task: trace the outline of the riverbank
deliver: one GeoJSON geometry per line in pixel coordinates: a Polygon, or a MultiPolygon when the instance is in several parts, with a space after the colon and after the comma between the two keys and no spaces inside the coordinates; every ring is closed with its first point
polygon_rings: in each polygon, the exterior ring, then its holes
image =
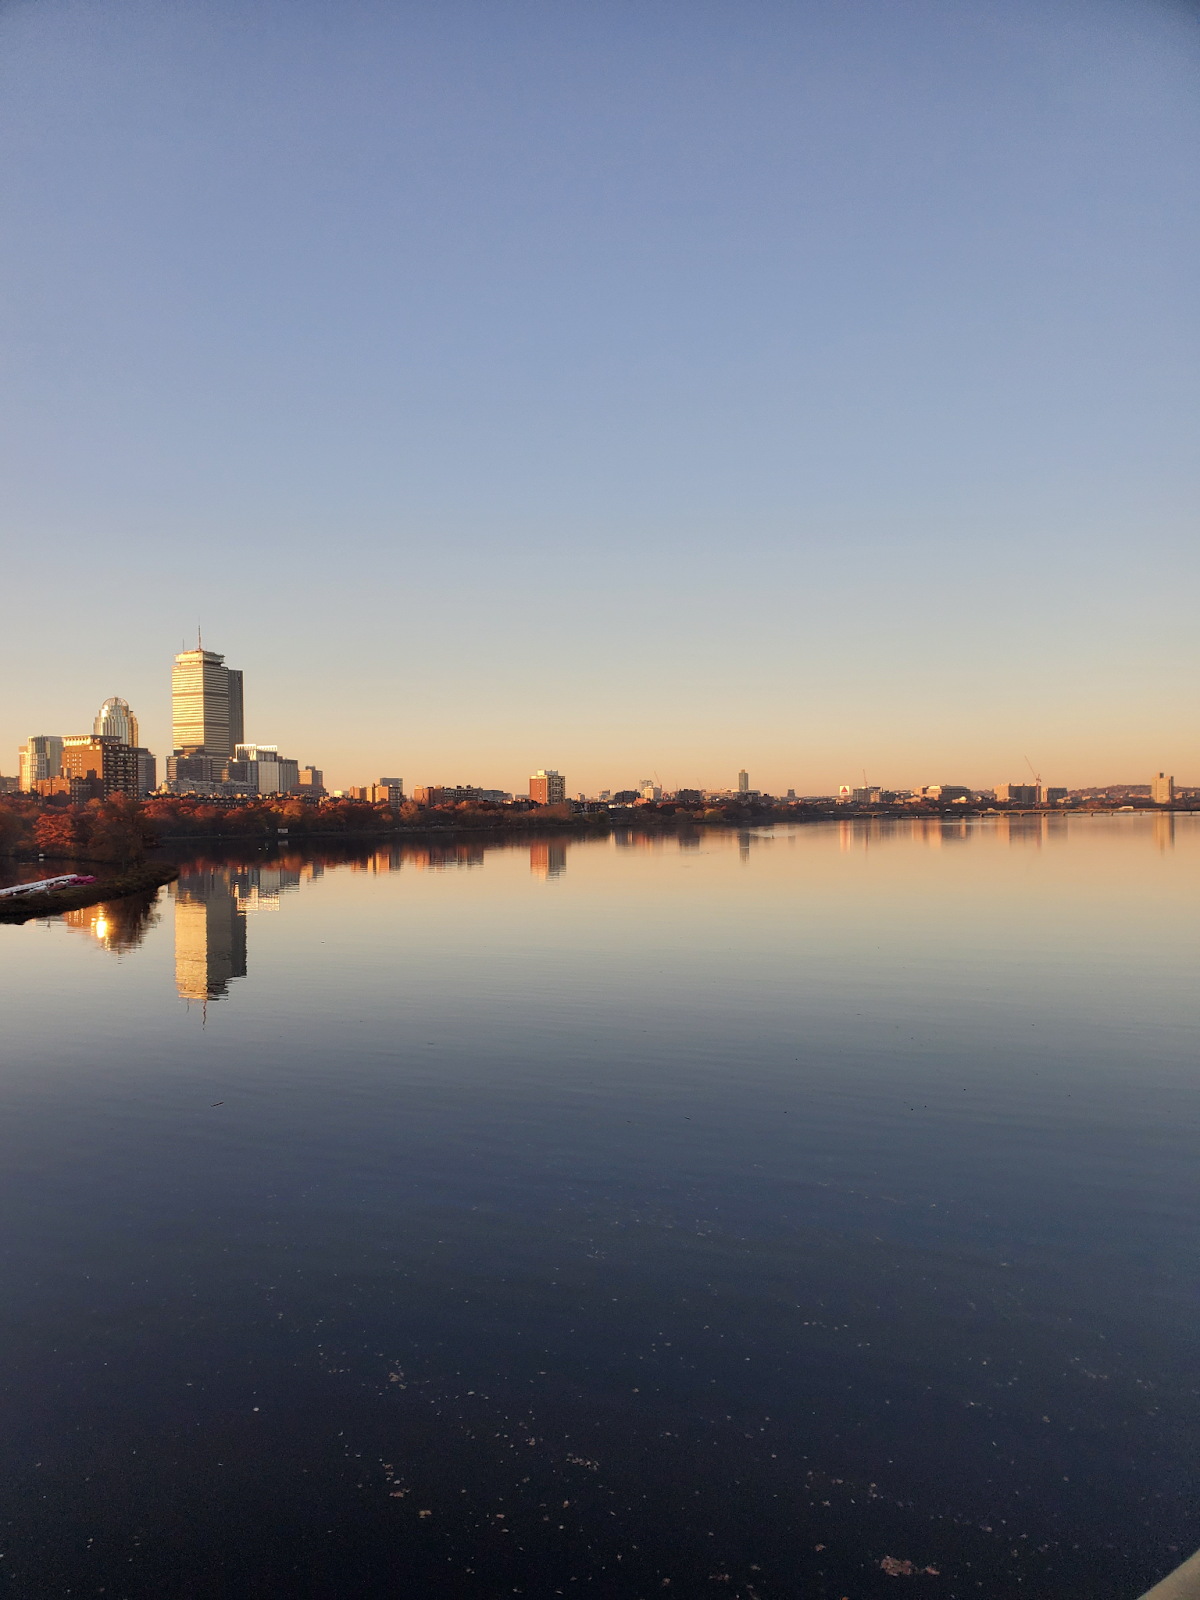
{"type": "Polygon", "coordinates": [[[19,924],[41,917],[52,916],[156,889],[179,876],[179,868],[167,863],[155,863],[88,884],[20,896],[10,901],[0,901],[0,924],[19,924]]]}

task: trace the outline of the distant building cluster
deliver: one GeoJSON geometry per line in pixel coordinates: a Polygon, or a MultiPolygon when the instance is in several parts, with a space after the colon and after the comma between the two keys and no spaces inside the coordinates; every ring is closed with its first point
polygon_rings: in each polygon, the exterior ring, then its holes
{"type": "Polygon", "coordinates": [[[139,743],[138,722],[127,701],[119,697],[110,697],[98,709],[91,734],[61,735],[31,735],[20,749],[17,788],[24,793],[35,793],[47,799],[61,796],[76,804],[121,794],[136,800],[154,791],[156,784],[156,757],[139,743]]]}
{"type": "Polygon", "coordinates": [[[925,804],[1024,808],[1065,807],[1097,799],[1128,801],[1147,796],[1152,804],[1173,804],[1176,794],[1173,778],[1161,773],[1148,785],[1119,785],[1107,790],[1071,790],[1065,786],[1044,785],[1039,778],[1032,782],[1001,782],[990,789],[977,789],[958,784],[933,784],[916,789],[891,791],[877,787],[842,785],[837,796],[838,804],[853,806],[900,806],[925,804]]]}

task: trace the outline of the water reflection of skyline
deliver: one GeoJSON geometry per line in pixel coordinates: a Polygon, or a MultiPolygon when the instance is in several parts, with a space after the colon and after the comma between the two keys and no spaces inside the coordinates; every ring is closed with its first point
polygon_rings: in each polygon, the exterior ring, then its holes
{"type": "Polygon", "coordinates": [[[301,866],[287,863],[258,864],[183,869],[173,885],[176,989],[181,998],[205,1002],[223,997],[232,981],[247,974],[247,917],[252,914],[278,912],[281,896],[297,890],[302,880],[322,876],[324,864],[313,860],[301,866]]]}
{"type": "MultiPolygon", "coordinates": [[[[484,865],[486,847],[479,841],[413,845],[393,843],[354,855],[305,859],[297,855],[275,863],[192,864],[181,869],[179,878],[167,888],[174,905],[175,978],[177,994],[184,1000],[206,1003],[225,997],[232,983],[248,974],[248,919],[254,915],[278,913],[287,896],[323,877],[327,866],[343,867],[352,873],[379,875],[399,872],[403,868],[435,872],[457,868],[472,868],[484,865]]],[[[562,872],[565,862],[565,846],[557,846],[558,854],[547,859],[549,873],[562,872]]]]}
{"type": "MultiPolygon", "coordinates": [[[[231,984],[248,971],[247,921],[252,915],[277,914],[289,896],[334,868],[375,876],[410,870],[435,873],[483,867],[489,854],[528,851],[530,875],[546,883],[563,877],[570,847],[609,849],[617,853],[735,849],[743,866],[762,847],[824,831],[830,825],[766,825],[753,829],[658,830],[618,828],[604,840],[577,840],[566,837],[504,840],[392,841],[367,849],[325,849],[308,858],[297,851],[272,862],[195,861],[182,867],[179,879],[164,891],[131,896],[66,913],[60,920],[118,956],[134,951],[161,920],[164,901],[173,900],[176,988],[180,998],[205,1002],[226,996],[231,984]]],[[[935,851],[977,842],[1039,851],[1081,831],[1090,836],[1112,828],[1135,831],[1160,854],[1175,850],[1177,825],[1174,813],[1121,817],[1040,813],[1001,814],[982,818],[845,818],[833,823],[840,853],[863,852],[911,841],[935,851]]]]}
{"type": "Polygon", "coordinates": [[[175,968],[176,990],[182,999],[205,1002],[224,996],[231,981],[247,974],[247,945],[246,912],[234,893],[231,868],[184,872],[172,887],[174,902],[175,968]]]}
{"type": "Polygon", "coordinates": [[[566,871],[567,843],[561,840],[548,841],[536,841],[530,845],[530,867],[532,875],[542,880],[554,879],[566,871]]]}
{"type": "Polygon", "coordinates": [[[131,895],[64,913],[62,919],[66,926],[93,938],[105,949],[119,956],[137,948],[143,941],[148,930],[161,920],[157,907],[158,890],[146,893],[131,895]]]}

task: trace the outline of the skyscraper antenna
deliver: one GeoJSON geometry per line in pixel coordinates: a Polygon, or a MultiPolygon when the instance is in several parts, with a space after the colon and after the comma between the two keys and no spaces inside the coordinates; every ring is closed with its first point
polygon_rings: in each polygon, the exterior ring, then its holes
{"type": "Polygon", "coordinates": [[[198,642],[197,649],[202,651],[202,642],[200,622],[198,621],[197,636],[198,642]]]}

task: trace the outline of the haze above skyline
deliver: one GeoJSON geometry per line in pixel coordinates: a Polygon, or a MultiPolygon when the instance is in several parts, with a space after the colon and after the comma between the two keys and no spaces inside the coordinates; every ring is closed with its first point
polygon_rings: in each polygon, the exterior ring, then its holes
{"type": "Polygon", "coordinates": [[[107,695],[126,697],[163,769],[170,747],[170,663],[197,635],[246,673],[246,735],[321,767],[336,788],[381,776],[519,788],[543,765],[589,792],[657,773],[665,785],[731,785],[743,765],[757,788],[827,794],[840,783],[1019,782],[1027,754],[1049,783],[1143,781],[1160,767],[1197,782],[1197,511],[1200,30],[1195,11],[1165,4],[514,5],[46,4],[0,10],[0,516],[5,579],[0,771],[29,733],[82,733],[107,695]]]}

